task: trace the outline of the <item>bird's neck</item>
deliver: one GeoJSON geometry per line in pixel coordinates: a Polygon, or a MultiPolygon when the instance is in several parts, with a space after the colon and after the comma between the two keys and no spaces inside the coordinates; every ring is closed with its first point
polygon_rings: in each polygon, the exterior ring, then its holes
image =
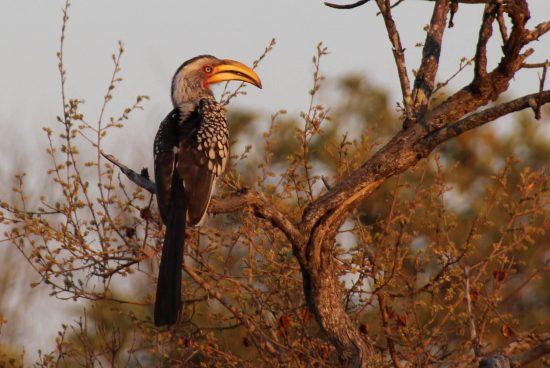
{"type": "Polygon", "coordinates": [[[191,85],[186,81],[181,81],[181,80],[174,84],[172,90],[172,100],[173,106],[179,110],[180,116],[185,117],[189,116],[198,106],[201,99],[214,99],[214,95],[210,89],[199,85],[191,85]]]}

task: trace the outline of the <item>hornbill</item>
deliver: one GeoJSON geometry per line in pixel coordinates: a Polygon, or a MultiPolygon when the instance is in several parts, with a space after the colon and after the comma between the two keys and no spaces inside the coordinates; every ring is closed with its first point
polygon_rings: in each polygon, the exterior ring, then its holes
{"type": "Polygon", "coordinates": [[[261,88],[261,81],[254,71],[240,62],[229,60],[221,60],[209,55],[201,55],[184,62],[177,70],[172,80],[171,93],[173,109],[160,124],[154,142],[154,166],[158,206],[161,218],[166,227],[159,270],[154,315],[154,321],[157,326],[174,324],[177,320],[181,306],[181,285],[184,242],[186,225],[197,226],[203,221],[217,179],[223,172],[229,156],[229,136],[225,107],[215,100],[210,85],[224,81],[237,80],[249,83],[261,88]]]}

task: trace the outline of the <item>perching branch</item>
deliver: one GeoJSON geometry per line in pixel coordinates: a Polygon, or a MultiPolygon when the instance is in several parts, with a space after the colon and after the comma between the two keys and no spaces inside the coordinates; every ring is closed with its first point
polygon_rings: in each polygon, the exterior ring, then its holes
{"type": "MultiPolygon", "coordinates": [[[[273,226],[281,230],[287,237],[291,243],[296,244],[302,242],[303,237],[299,232],[295,225],[288,219],[288,216],[282,213],[273,206],[258,192],[246,189],[238,190],[234,196],[220,200],[213,200],[208,209],[208,213],[215,215],[216,214],[228,213],[237,211],[250,206],[257,217],[269,220],[273,226]]],[[[108,160],[119,168],[127,177],[131,181],[137,185],[153,194],[156,194],[156,185],[147,176],[140,174],[129,168],[113,156],[102,152],[101,154],[108,160]]]]}

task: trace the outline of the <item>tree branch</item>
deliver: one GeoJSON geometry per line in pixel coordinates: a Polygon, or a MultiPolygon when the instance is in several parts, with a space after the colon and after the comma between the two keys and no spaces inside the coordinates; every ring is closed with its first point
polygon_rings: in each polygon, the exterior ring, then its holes
{"type": "Polygon", "coordinates": [[[436,0],[429,28],[427,32],[423,50],[422,61],[415,80],[413,92],[415,118],[423,115],[428,105],[429,100],[434,89],[434,83],[438,68],[441,50],[443,34],[446,27],[446,18],[450,8],[450,4],[449,0],[436,0]]]}
{"type": "Polygon", "coordinates": [[[546,22],[541,23],[535,27],[532,31],[531,30],[526,38],[528,42],[529,41],[537,40],[543,35],[549,31],[550,31],[550,21],[546,21],[546,22]]]}
{"type": "MultiPolygon", "coordinates": [[[[328,2],[324,2],[324,5],[336,9],[354,9],[367,3],[371,0],[361,0],[354,3],[348,4],[343,4],[341,5],[333,3],[328,2]]],[[[455,0],[453,1],[457,3],[468,4],[486,4],[492,1],[490,0],[455,0]]],[[[432,2],[437,0],[425,0],[427,1],[431,1],[432,2]]],[[[404,0],[398,0],[398,2],[402,2],[404,0]]],[[[393,8],[395,4],[391,6],[393,8]]]]}
{"type": "Polygon", "coordinates": [[[485,4],[485,7],[482,22],[479,32],[478,41],[476,49],[476,53],[474,59],[475,63],[474,68],[474,79],[477,80],[484,78],[487,74],[487,45],[488,41],[492,35],[492,25],[495,19],[496,4],[492,3],[485,4]]]}
{"type": "Polygon", "coordinates": [[[550,90],[524,96],[516,99],[487,109],[473,114],[466,117],[449,126],[445,127],[433,132],[421,140],[418,144],[426,146],[430,150],[436,146],[469,130],[473,129],[510,113],[529,108],[535,99],[539,99],[541,105],[550,102],[550,90]]]}
{"type": "Polygon", "coordinates": [[[524,63],[522,64],[522,68],[529,68],[533,69],[538,68],[550,67],[550,61],[544,61],[546,62],[536,63],[524,63]]]}
{"type": "MultiPolygon", "coordinates": [[[[435,146],[418,145],[417,143],[431,133],[457,121],[467,114],[495,99],[503,92],[507,90],[509,83],[526,58],[528,53],[521,54],[521,50],[527,42],[525,38],[525,24],[529,16],[529,10],[525,0],[514,0],[507,3],[506,10],[512,19],[513,27],[508,41],[503,49],[505,53],[497,67],[483,79],[476,79],[469,85],[460,90],[425,115],[420,123],[398,133],[372,157],[346,179],[336,185],[324,195],[309,205],[304,211],[301,227],[303,232],[307,234],[316,226],[332,226],[338,222],[332,217],[343,215],[352,207],[372,193],[388,178],[405,170],[418,162],[421,158],[426,157],[435,146]]],[[[377,0],[379,4],[385,0],[377,0]]]]}
{"type": "Polygon", "coordinates": [[[513,367],[520,367],[535,361],[540,358],[546,355],[550,354],[550,338],[546,338],[546,339],[535,346],[531,349],[522,353],[515,355],[510,358],[513,367]]]}
{"type": "Polygon", "coordinates": [[[543,66],[542,75],[540,76],[539,87],[539,93],[536,98],[534,102],[534,107],[530,99],[530,104],[533,109],[535,115],[535,119],[540,120],[541,118],[541,108],[543,104],[542,101],[542,95],[544,91],[544,87],[548,68],[548,63],[547,63],[543,66]]]}
{"type": "Polygon", "coordinates": [[[361,6],[365,4],[371,0],[360,0],[354,3],[350,4],[348,4],[340,5],[332,3],[326,2],[324,4],[329,7],[337,9],[352,9],[361,6]]]}
{"type": "Polygon", "coordinates": [[[531,344],[531,349],[513,355],[509,357],[504,354],[499,354],[483,358],[479,363],[479,368],[510,368],[521,367],[537,360],[550,353],[550,337],[546,336],[531,344]]]}
{"type": "Polygon", "coordinates": [[[289,220],[287,215],[279,211],[275,206],[271,205],[267,199],[260,193],[253,190],[245,189],[241,189],[233,196],[219,200],[214,200],[209,207],[208,212],[214,215],[224,213],[234,212],[246,207],[251,207],[256,217],[269,220],[272,225],[282,231],[293,246],[299,247],[304,241],[304,237],[299,231],[297,227],[289,220]]]}
{"type": "Polygon", "coordinates": [[[388,313],[385,296],[383,293],[377,293],[378,301],[382,322],[382,326],[386,335],[387,343],[391,358],[395,368],[402,368],[396,351],[395,346],[392,335],[392,330],[388,322],[389,318],[388,313]]]}
{"type": "Polygon", "coordinates": [[[392,50],[394,57],[400,82],[402,92],[405,115],[408,120],[413,118],[412,104],[413,106],[411,89],[405,59],[404,49],[401,44],[401,40],[391,13],[391,8],[389,0],[376,0],[381,13],[383,16],[389,38],[392,45],[392,50]]]}
{"type": "MultiPolygon", "coordinates": [[[[269,220],[273,226],[281,230],[293,245],[297,245],[303,243],[303,235],[299,232],[297,228],[288,218],[288,217],[273,206],[258,192],[246,189],[240,189],[234,196],[220,200],[213,199],[208,209],[208,213],[215,215],[218,214],[234,212],[246,207],[251,207],[254,213],[257,217],[269,220]]],[[[156,185],[146,175],[140,174],[129,168],[113,156],[102,152],[101,154],[108,160],[115,165],[133,182],[140,187],[147,190],[152,194],[156,194],[156,185]]]]}

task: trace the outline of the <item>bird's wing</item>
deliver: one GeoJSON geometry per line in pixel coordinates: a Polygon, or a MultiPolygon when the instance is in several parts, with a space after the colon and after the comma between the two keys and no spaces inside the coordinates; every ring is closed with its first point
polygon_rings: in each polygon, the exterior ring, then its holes
{"type": "Polygon", "coordinates": [[[173,176],[175,172],[175,155],[174,148],[178,145],[177,134],[177,129],[179,121],[179,113],[177,109],[173,109],[165,118],[161,123],[157,132],[154,142],[154,165],[157,201],[161,217],[164,223],[167,223],[168,217],[170,212],[172,200],[172,188],[173,176]]]}
{"type": "Polygon", "coordinates": [[[229,153],[229,140],[226,121],[225,109],[212,99],[203,99],[196,110],[190,116],[186,122],[182,122],[181,126],[184,131],[180,133],[177,168],[179,175],[183,180],[187,201],[187,214],[188,223],[192,225],[198,224],[204,219],[216,180],[224,170],[229,153]],[[188,127],[192,125],[192,130],[188,127]]]}

